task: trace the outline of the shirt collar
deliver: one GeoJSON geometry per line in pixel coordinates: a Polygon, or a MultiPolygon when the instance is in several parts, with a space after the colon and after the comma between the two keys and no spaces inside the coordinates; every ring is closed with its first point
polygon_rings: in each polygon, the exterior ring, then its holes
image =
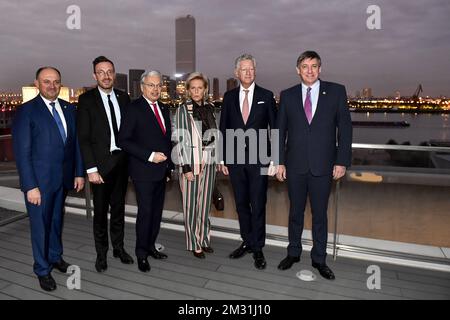
{"type": "Polygon", "coordinates": [[[41,95],[40,95],[42,99],[43,99],[46,104],[46,105],[50,105],[51,102],[55,102],[55,104],[58,104],[58,98],[53,101],[47,99],[41,95]]]}
{"type": "Polygon", "coordinates": [[[158,102],[159,101],[152,102],[143,95],[141,96],[147,101],[150,106],[154,103],[159,107],[158,102]]]}
{"type": "Polygon", "coordinates": [[[104,92],[101,88],[100,90],[100,87],[97,87],[97,88],[99,91],[101,96],[105,98],[107,98],[107,95],[115,96],[115,93],[113,88],[112,91],[109,93],[104,92]]]}
{"type": "Polygon", "coordinates": [[[254,82],[246,89],[244,89],[244,88],[241,83],[240,88],[240,92],[244,92],[244,90],[250,90],[249,91],[249,93],[253,92],[255,87],[255,82],[254,82]]]}
{"type": "MultiPolygon", "coordinates": [[[[315,83],[310,86],[312,91],[316,90],[320,85],[320,80],[318,79],[315,83]]],[[[302,89],[304,89],[306,91],[308,87],[309,86],[305,85],[302,81],[301,86],[302,84],[302,89]]]]}

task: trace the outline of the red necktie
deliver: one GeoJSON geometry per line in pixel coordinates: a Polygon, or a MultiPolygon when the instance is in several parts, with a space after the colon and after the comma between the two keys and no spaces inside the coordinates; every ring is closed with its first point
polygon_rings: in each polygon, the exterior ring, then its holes
{"type": "Polygon", "coordinates": [[[166,134],[166,130],[162,122],[160,115],[159,115],[156,103],[152,103],[151,105],[152,105],[154,113],[161,129],[164,135],[166,134]]]}

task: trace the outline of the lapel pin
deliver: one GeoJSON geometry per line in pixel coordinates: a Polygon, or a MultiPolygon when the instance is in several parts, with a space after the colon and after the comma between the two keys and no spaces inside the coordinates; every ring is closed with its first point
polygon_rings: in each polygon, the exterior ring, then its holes
{"type": "Polygon", "coordinates": [[[324,91],[321,93],[324,95],[326,95],[326,92],[324,91]]]}

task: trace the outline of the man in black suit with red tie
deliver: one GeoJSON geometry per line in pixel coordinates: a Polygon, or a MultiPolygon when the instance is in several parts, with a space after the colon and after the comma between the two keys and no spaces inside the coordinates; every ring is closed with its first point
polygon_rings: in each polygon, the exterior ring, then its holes
{"type": "Polygon", "coordinates": [[[89,181],[92,185],[94,208],[93,230],[97,255],[95,266],[97,272],[104,272],[107,268],[108,234],[108,211],[111,207],[110,224],[110,234],[113,250],[113,256],[120,259],[122,263],[132,264],[133,260],[124,248],[124,221],[125,199],[128,183],[127,156],[118,146],[118,134],[126,107],[130,101],[128,94],[113,87],[115,78],[115,68],[113,62],[104,56],[99,56],[93,62],[93,76],[97,83],[97,87],[79,96],[77,127],[81,150],[89,181]]]}
{"type": "Polygon", "coordinates": [[[299,262],[302,249],[301,238],[304,220],[304,212],[308,195],[312,212],[312,225],[313,247],[311,252],[312,266],[317,269],[324,278],[331,280],[335,279],[334,272],[326,265],[327,231],[327,207],[333,179],[337,180],[345,175],[346,169],[351,163],[352,126],[345,87],[339,84],[320,80],[321,64],[321,57],[315,51],[304,51],[297,60],[297,70],[302,83],[281,92],[277,126],[279,130],[279,140],[280,150],[277,177],[281,182],[287,179],[290,205],[288,233],[289,237],[288,254],[286,258],[281,261],[278,267],[281,270],[289,269],[294,263],[299,262]]]}
{"type": "Polygon", "coordinates": [[[170,113],[168,107],[159,101],[162,85],[162,75],[157,71],[147,71],[141,77],[141,84],[142,96],[130,104],[124,117],[119,135],[119,146],[129,154],[129,172],[135,188],[138,210],[136,224],[136,246],[135,251],[138,262],[139,271],[146,272],[150,271],[150,265],[147,259],[149,255],[156,259],[166,259],[167,255],[156,250],[155,242],[159,232],[164,202],[166,181],[170,176],[170,172],[173,168],[173,164],[170,158],[172,145],[171,140],[171,130],[170,113]]]}
{"type": "MultiPolygon", "coordinates": [[[[232,259],[240,258],[247,253],[253,252],[254,264],[257,269],[263,269],[267,266],[262,250],[265,244],[265,226],[267,190],[268,183],[267,168],[270,162],[270,155],[269,128],[274,130],[276,123],[276,106],[273,93],[255,84],[256,66],[255,58],[248,54],[243,54],[235,60],[235,75],[240,81],[240,86],[225,93],[220,118],[220,129],[223,139],[224,157],[221,169],[224,175],[229,175],[234,193],[240,228],[240,233],[243,241],[241,245],[228,256],[232,259]]],[[[269,168],[273,170],[273,165],[269,168]]]]}

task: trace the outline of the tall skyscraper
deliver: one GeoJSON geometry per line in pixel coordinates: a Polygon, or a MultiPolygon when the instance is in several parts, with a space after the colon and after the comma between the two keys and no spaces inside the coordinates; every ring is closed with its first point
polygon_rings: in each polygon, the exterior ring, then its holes
{"type": "Polygon", "coordinates": [[[186,79],[186,76],[190,73],[196,71],[196,55],[195,24],[195,20],[193,16],[189,15],[185,17],[181,17],[176,19],[175,23],[176,53],[176,73],[182,75],[182,80],[186,79]]]}
{"type": "Polygon", "coordinates": [[[238,80],[234,78],[231,78],[227,79],[227,91],[231,90],[237,87],[238,85],[238,80]]]}
{"type": "Polygon", "coordinates": [[[129,72],[129,84],[130,98],[132,99],[136,99],[140,96],[141,92],[140,87],[140,79],[141,75],[145,72],[145,70],[137,69],[130,69],[129,72]]]}
{"type": "Polygon", "coordinates": [[[368,99],[373,97],[372,94],[372,89],[370,88],[363,88],[362,91],[362,98],[368,99]]]}
{"type": "Polygon", "coordinates": [[[213,99],[214,101],[219,99],[220,98],[219,85],[219,79],[217,78],[213,78],[213,99]]]}
{"type": "Polygon", "coordinates": [[[116,73],[116,77],[114,86],[117,88],[126,92],[128,92],[128,75],[126,74],[120,73],[116,73]]]}

